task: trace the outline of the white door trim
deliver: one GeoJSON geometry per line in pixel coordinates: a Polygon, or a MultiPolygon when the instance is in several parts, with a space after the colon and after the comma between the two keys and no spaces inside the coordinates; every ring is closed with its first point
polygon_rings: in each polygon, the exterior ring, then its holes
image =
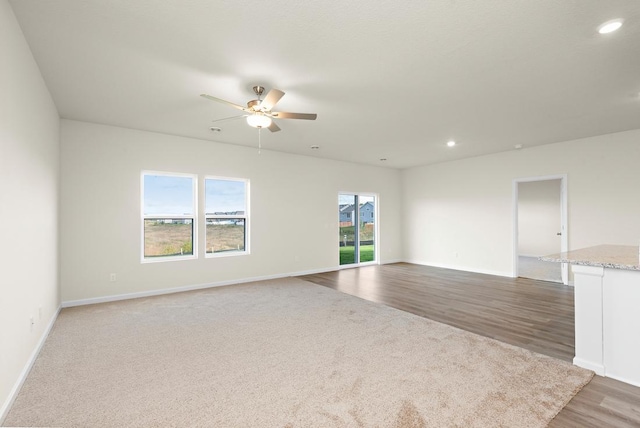
{"type": "MultiPolygon", "coordinates": [[[[518,226],[518,184],[525,182],[545,181],[552,180],[560,180],[561,192],[561,252],[568,252],[568,229],[567,224],[568,220],[567,187],[567,174],[554,175],[533,177],[517,178],[513,180],[513,204],[512,206],[513,212],[512,216],[513,220],[513,268],[512,275],[514,278],[518,276],[518,236],[519,231],[518,226]]],[[[568,263],[562,263],[561,268],[562,280],[563,284],[568,285],[569,281],[568,274],[568,263]]]]}

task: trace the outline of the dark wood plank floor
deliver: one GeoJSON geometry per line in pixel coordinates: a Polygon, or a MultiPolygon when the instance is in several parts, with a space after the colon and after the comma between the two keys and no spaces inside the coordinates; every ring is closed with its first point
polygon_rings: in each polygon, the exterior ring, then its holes
{"type": "MultiPolygon", "coordinates": [[[[573,288],[559,284],[520,278],[516,279],[401,263],[387,265],[362,267],[299,277],[302,279],[466,330],[540,353],[571,362],[574,355],[574,321],[573,288]]],[[[591,382],[579,392],[551,423],[551,427],[640,427],[640,388],[596,375],[591,382]]]]}

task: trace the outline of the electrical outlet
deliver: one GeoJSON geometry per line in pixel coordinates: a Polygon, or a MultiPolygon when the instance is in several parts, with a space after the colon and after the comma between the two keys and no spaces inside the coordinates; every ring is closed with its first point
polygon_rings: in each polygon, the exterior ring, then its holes
{"type": "Polygon", "coordinates": [[[116,274],[117,273],[111,273],[110,276],[110,282],[116,282],[117,279],[116,274]]]}

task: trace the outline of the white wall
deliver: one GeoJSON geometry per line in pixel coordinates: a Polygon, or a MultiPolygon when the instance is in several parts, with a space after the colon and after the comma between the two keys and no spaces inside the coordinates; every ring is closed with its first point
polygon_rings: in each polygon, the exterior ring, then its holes
{"type": "Polygon", "coordinates": [[[640,130],[624,132],[444,163],[408,169],[402,172],[405,258],[413,262],[509,276],[513,274],[513,198],[512,183],[515,178],[568,174],[568,237],[570,250],[601,244],[638,245],[640,238],[640,130]]]}
{"type": "MultiPolygon", "coordinates": [[[[63,302],[213,283],[332,268],[338,267],[338,193],[342,191],[379,193],[381,261],[401,259],[399,171],[274,152],[252,148],[67,120],[62,120],[61,145],[62,184],[61,203],[61,285],[63,302]],[[251,255],[242,256],[141,264],[140,175],[142,170],[178,172],[231,177],[248,178],[251,184],[251,255]],[[109,273],[117,273],[117,282],[109,282],[109,273]]],[[[200,254],[203,247],[204,229],[200,228],[200,254]]]]}
{"type": "Polygon", "coordinates": [[[57,111],[10,6],[6,0],[0,0],[0,95],[0,199],[0,254],[2,277],[0,286],[0,421],[23,372],[59,305],[57,241],[59,167],[59,119],[57,111]],[[31,328],[30,317],[34,318],[34,324],[31,328]]]}
{"type": "Polygon", "coordinates": [[[561,180],[552,180],[534,181],[518,183],[518,254],[524,256],[537,257],[561,252],[561,236],[556,235],[561,231],[561,180]]]}

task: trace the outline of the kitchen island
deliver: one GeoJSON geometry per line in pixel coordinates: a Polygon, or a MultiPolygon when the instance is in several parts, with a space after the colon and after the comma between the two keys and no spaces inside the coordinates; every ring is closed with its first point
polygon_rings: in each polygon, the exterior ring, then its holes
{"type": "Polygon", "coordinates": [[[545,261],[571,264],[574,276],[575,320],[575,357],[573,361],[575,365],[595,371],[599,375],[613,378],[640,387],[640,255],[638,246],[601,245],[539,258],[545,261]]]}

